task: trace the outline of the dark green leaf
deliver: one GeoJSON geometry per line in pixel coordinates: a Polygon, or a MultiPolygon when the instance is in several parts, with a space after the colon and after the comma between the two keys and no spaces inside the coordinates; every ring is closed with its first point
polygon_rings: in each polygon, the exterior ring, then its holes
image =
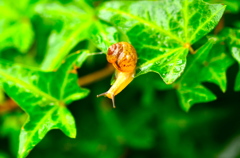
{"type": "MultiPolygon", "coordinates": [[[[236,78],[235,85],[235,91],[240,91],[240,71],[239,71],[236,78]]],[[[240,70],[240,67],[239,68],[240,70]]]]}
{"type": "Polygon", "coordinates": [[[125,117],[125,121],[124,119],[121,123],[118,119],[117,113],[111,110],[111,106],[107,104],[103,104],[101,108],[100,106],[99,113],[101,121],[102,122],[109,128],[105,130],[108,132],[109,137],[112,137],[113,140],[126,144],[135,148],[148,148],[150,147],[152,142],[153,142],[153,131],[148,129],[143,129],[144,125],[148,122],[152,115],[151,116],[152,113],[148,111],[145,111],[141,109],[134,111],[134,114],[139,118],[137,122],[135,122],[135,119],[129,118],[126,114],[125,117]],[[128,129],[128,132],[125,131],[125,129],[128,129]]]}
{"type": "Polygon", "coordinates": [[[223,4],[227,6],[226,8],[226,12],[236,13],[239,12],[240,8],[240,1],[238,0],[203,0],[210,3],[218,3],[223,4]]]}
{"type": "Polygon", "coordinates": [[[0,152],[0,158],[9,158],[9,157],[5,152],[1,151],[0,152]]]}
{"type": "MultiPolygon", "coordinates": [[[[238,62],[238,63],[240,67],[240,31],[239,29],[225,29],[223,33],[223,35],[226,39],[226,41],[229,47],[231,53],[234,59],[238,62]]],[[[240,91],[240,69],[239,67],[239,71],[235,82],[235,89],[236,91],[240,91]]]]}
{"type": "Polygon", "coordinates": [[[183,110],[188,111],[191,107],[194,104],[199,103],[212,101],[216,99],[216,96],[210,91],[203,86],[201,85],[197,85],[195,86],[187,87],[183,86],[178,90],[178,94],[180,101],[181,106],[183,110]]]}
{"type": "Polygon", "coordinates": [[[227,87],[226,72],[227,68],[234,62],[232,60],[225,52],[224,46],[219,44],[219,43],[215,45],[213,49],[212,48],[214,44],[217,40],[216,38],[210,38],[208,42],[198,50],[197,50],[196,54],[189,57],[189,63],[185,71],[181,77],[177,82],[176,86],[180,100],[181,106],[187,112],[194,103],[208,102],[216,99],[216,96],[210,91],[200,84],[203,82],[209,82],[214,83],[219,86],[222,91],[225,92],[227,87]]]}
{"type": "MultiPolygon", "coordinates": [[[[3,118],[4,118],[0,128],[0,138],[1,136],[5,137],[9,137],[10,138],[10,142],[9,144],[11,147],[11,153],[15,156],[13,157],[17,157],[18,152],[19,140],[19,136],[21,128],[21,127],[26,120],[27,116],[26,114],[21,111],[15,111],[13,112],[4,114],[2,113],[3,118]]],[[[6,106],[6,103],[5,104],[6,106]]]]}

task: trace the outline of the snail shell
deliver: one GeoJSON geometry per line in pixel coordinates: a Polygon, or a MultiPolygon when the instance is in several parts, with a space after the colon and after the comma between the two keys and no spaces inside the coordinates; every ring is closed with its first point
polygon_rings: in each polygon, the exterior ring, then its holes
{"type": "Polygon", "coordinates": [[[126,42],[120,42],[115,44],[114,44],[109,47],[107,55],[107,60],[108,62],[113,64],[113,65],[118,71],[125,72],[130,72],[135,71],[137,60],[137,54],[135,48],[130,44],[126,42]]]}

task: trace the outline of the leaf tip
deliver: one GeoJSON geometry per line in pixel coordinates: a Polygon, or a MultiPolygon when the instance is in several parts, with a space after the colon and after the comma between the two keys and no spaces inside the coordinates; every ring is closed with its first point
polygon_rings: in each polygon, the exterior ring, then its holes
{"type": "Polygon", "coordinates": [[[226,8],[227,5],[226,5],[223,3],[220,4],[222,5],[226,8]]]}
{"type": "Polygon", "coordinates": [[[76,129],[74,129],[68,136],[73,139],[75,139],[77,135],[76,129]]]}
{"type": "Polygon", "coordinates": [[[186,109],[184,109],[184,112],[188,113],[191,107],[190,107],[186,109]]]}
{"type": "Polygon", "coordinates": [[[163,78],[163,81],[168,85],[173,84],[175,81],[179,76],[173,78],[167,79],[169,78],[163,78]]]}
{"type": "Polygon", "coordinates": [[[23,158],[27,157],[27,156],[30,152],[30,150],[26,151],[28,150],[23,150],[19,148],[18,154],[17,158],[23,158]]]}
{"type": "Polygon", "coordinates": [[[76,137],[76,135],[71,135],[70,138],[75,139],[76,137]]]}
{"type": "Polygon", "coordinates": [[[185,105],[183,105],[183,108],[182,108],[184,112],[188,113],[191,107],[191,105],[189,104],[185,105]]]}
{"type": "Polygon", "coordinates": [[[226,87],[221,87],[221,90],[224,94],[226,91],[226,87]]]}
{"type": "Polygon", "coordinates": [[[235,86],[234,89],[234,91],[237,91],[235,92],[240,91],[240,87],[235,86]]]}
{"type": "Polygon", "coordinates": [[[189,112],[190,109],[194,103],[193,104],[193,99],[190,99],[186,100],[186,102],[181,102],[181,106],[183,111],[185,112],[189,112]]]}

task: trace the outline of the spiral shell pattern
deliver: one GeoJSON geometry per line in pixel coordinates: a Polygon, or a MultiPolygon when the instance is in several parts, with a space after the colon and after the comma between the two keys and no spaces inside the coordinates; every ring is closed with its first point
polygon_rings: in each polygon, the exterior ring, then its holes
{"type": "Polygon", "coordinates": [[[115,44],[114,44],[109,47],[107,55],[107,60],[108,62],[113,64],[114,67],[118,70],[122,72],[130,72],[135,71],[137,60],[137,54],[135,48],[130,44],[126,42],[120,42],[115,44]]]}

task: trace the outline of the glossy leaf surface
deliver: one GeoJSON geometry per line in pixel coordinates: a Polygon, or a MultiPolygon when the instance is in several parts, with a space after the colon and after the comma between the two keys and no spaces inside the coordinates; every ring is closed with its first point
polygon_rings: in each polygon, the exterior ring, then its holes
{"type": "Polygon", "coordinates": [[[81,66],[82,61],[80,60],[85,60],[87,56],[85,52],[81,52],[70,55],[56,72],[45,72],[37,70],[24,67],[20,65],[9,63],[1,60],[0,80],[2,81],[2,86],[6,93],[10,96],[20,105],[22,109],[28,113],[29,117],[26,124],[24,126],[21,131],[20,138],[19,157],[25,157],[29,152],[46,134],[49,130],[54,129],[60,129],[68,136],[72,138],[76,138],[76,132],[75,123],[74,119],[71,114],[65,106],[75,100],[77,100],[86,97],[89,91],[84,89],[79,88],[77,81],[77,77],[75,67],[74,65],[81,66]]]}
{"type": "Polygon", "coordinates": [[[186,56],[192,44],[193,44],[213,29],[216,25],[224,12],[225,6],[220,4],[211,5],[200,0],[170,0],[172,1],[165,0],[161,1],[128,1],[122,2],[118,1],[110,2],[106,2],[99,10],[99,17],[113,24],[124,32],[136,49],[139,57],[138,66],[139,70],[137,76],[152,71],[160,74],[160,75],[167,84],[171,84],[180,76],[184,69],[186,64],[186,56]]]}
{"type": "Polygon", "coordinates": [[[53,30],[49,38],[48,43],[47,52],[44,60],[41,67],[43,70],[47,70],[50,71],[56,69],[61,65],[61,61],[67,56],[72,48],[79,42],[87,38],[89,34],[88,35],[89,26],[90,28],[92,22],[91,20],[91,16],[84,11],[84,10],[77,6],[73,4],[70,4],[64,7],[64,6],[59,3],[55,2],[57,3],[44,4],[40,4],[35,7],[35,9],[38,13],[40,15],[44,18],[52,21],[62,23],[62,28],[56,28],[61,31],[53,30]]]}
{"type": "Polygon", "coordinates": [[[226,8],[226,12],[237,13],[239,12],[240,8],[240,1],[238,0],[204,0],[204,1],[215,4],[216,3],[223,4],[227,6],[226,8]]]}
{"type": "Polygon", "coordinates": [[[102,52],[106,53],[109,47],[110,46],[115,43],[119,42],[118,33],[116,29],[116,28],[109,26],[108,25],[103,23],[100,21],[95,21],[91,27],[90,31],[91,35],[90,36],[90,40],[92,40],[101,51],[102,49],[102,52]]]}
{"type": "Polygon", "coordinates": [[[60,3],[40,4],[36,6],[36,10],[40,15],[46,19],[48,19],[62,23],[63,26],[59,32],[55,30],[50,35],[48,43],[47,55],[44,60],[42,64],[42,70],[53,70],[59,67],[63,58],[70,52],[70,50],[80,42],[87,39],[91,40],[94,44],[104,52],[106,52],[109,46],[113,44],[118,42],[118,34],[116,28],[112,27],[97,19],[93,14],[93,10],[82,1],[78,1],[70,3],[66,6],[61,5],[60,3]],[[81,9],[84,6],[86,6],[85,10],[81,9]]]}
{"type": "Polygon", "coordinates": [[[216,38],[210,38],[209,41],[198,50],[197,50],[195,55],[190,56],[188,62],[189,62],[185,72],[183,74],[179,79],[176,84],[177,91],[179,96],[182,107],[187,112],[193,104],[204,102],[208,102],[216,99],[216,96],[212,92],[202,85],[202,82],[209,82],[214,83],[219,86],[222,91],[225,92],[227,87],[226,72],[227,68],[233,63],[233,60],[227,55],[225,51],[224,46],[219,43],[215,44],[217,40],[216,38]]]}

